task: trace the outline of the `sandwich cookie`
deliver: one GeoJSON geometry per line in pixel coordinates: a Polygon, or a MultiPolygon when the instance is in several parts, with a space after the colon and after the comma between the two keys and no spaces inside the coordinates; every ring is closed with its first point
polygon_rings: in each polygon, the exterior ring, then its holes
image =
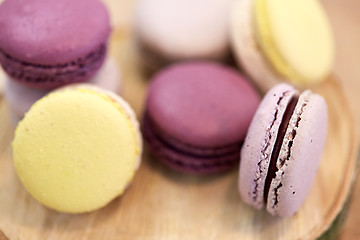
{"type": "Polygon", "coordinates": [[[163,0],[139,0],[135,12],[135,37],[141,59],[147,69],[153,71],[165,66],[170,63],[185,60],[219,60],[224,61],[229,60],[230,54],[229,15],[233,0],[199,0],[195,1],[187,0],[177,0],[173,1],[163,0]]]}
{"type": "Polygon", "coordinates": [[[326,140],[328,121],[327,105],[322,97],[307,90],[301,94],[291,86],[286,84],[279,84],[270,90],[265,96],[255,114],[248,131],[241,153],[239,177],[239,191],[243,201],[258,209],[265,207],[270,214],[286,217],[292,216],[302,205],[311,187],[318,168],[326,140]]]}
{"type": "Polygon", "coordinates": [[[15,170],[24,187],[37,200],[44,205],[60,212],[79,213],[92,211],[101,208],[123,193],[132,180],[139,166],[142,148],[142,142],[137,120],[132,109],[122,98],[111,92],[89,85],[82,84],[57,90],[42,98],[34,104],[17,127],[12,145],[15,170]]]}
{"type": "Polygon", "coordinates": [[[242,67],[263,91],[265,92],[281,81],[289,81],[299,87],[304,88],[314,84],[317,84],[325,80],[331,71],[334,60],[334,42],[330,24],[320,2],[312,0],[296,0],[292,1],[282,0],[238,0],[233,8],[232,17],[231,37],[233,50],[238,62],[242,67]]]}
{"type": "Polygon", "coordinates": [[[111,29],[109,17],[107,10],[102,2],[98,0],[79,0],[75,1],[69,0],[34,0],[30,1],[20,0],[5,0],[0,6],[0,63],[6,72],[11,78],[31,87],[43,89],[50,89],[70,83],[82,82],[90,78],[102,65],[106,55],[107,44],[111,29]]]}
{"type": "Polygon", "coordinates": [[[241,146],[252,118],[260,101],[259,96],[250,83],[235,70],[216,63],[206,62],[189,62],[170,66],[157,74],[152,80],[148,92],[145,114],[142,127],[145,139],[150,150],[157,159],[173,169],[188,173],[200,174],[220,172],[234,167],[238,161],[241,146]]]}

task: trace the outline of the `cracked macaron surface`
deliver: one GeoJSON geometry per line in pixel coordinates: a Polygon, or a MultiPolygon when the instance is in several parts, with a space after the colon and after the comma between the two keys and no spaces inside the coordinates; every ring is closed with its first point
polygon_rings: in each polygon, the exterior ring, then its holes
{"type": "Polygon", "coordinates": [[[227,169],[237,163],[241,144],[246,134],[247,129],[260,100],[258,94],[246,80],[234,70],[219,64],[208,62],[188,62],[174,65],[164,70],[154,77],[150,86],[146,106],[146,112],[143,122],[144,135],[150,149],[159,160],[172,167],[185,172],[200,173],[207,173],[216,172],[227,169]]]}
{"type": "Polygon", "coordinates": [[[60,1],[52,0],[35,0],[31,1],[17,0],[6,0],[0,6],[0,58],[0,62],[5,71],[13,78],[33,87],[44,88],[53,88],[68,83],[84,81],[98,70],[105,59],[107,44],[111,29],[108,12],[103,3],[97,0],[81,0],[77,1],[65,0],[60,1]]]}
{"type": "Polygon", "coordinates": [[[274,215],[285,216],[291,216],[300,208],[311,186],[319,164],[326,139],[328,118],[326,103],[322,97],[308,90],[300,94],[292,86],[285,84],[279,84],[269,91],[258,108],[250,127],[241,152],[239,179],[239,191],[242,198],[245,202],[259,209],[265,206],[268,212],[274,215]]]}

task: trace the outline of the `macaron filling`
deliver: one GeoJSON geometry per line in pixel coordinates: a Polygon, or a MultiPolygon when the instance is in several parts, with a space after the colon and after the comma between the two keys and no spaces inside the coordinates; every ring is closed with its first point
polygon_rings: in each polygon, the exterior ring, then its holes
{"type": "Polygon", "coordinates": [[[241,143],[230,144],[225,146],[211,147],[205,147],[195,146],[189,143],[184,142],[174,138],[161,130],[151,118],[148,113],[145,113],[143,121],[143,127],[144,137],[147,138],[149,144],[153,150],[156,149],[159,151],[151,151],[156,155],[162,155],[167,161],[163,163],[169,164],[180,170],[208,173],[222,169],[226,169],[233,165],[238,161],[238,157],[241,145],[241,143]]]}
{"type": "Polygon", "coordinates": [[[96,49],[85,56],[66,63],[51,65],[34,64],[17,59],[11,56],[4,51],[0,49],[0,62],[6,72],[14,79],[23,82],[23,83],[33,87],[44,88],[44,89],[57,87],[69,83],[84,81],[94,75],[101,66],[106,56],[106,43],[102,43],[96,49]]]}
{"type": "Polygon", "coordinates": [[[291,99],[286,109],[279,127],[279,130],[271,156],[269,167],[265,182],[264,191],[264,203],[267,204],[270,187],[272,180],[276,177],[276,173],[278,170],[277,166],[277,162],[283,141],[291,118],[298,102],[299,96],[295,95],[291,98],[291,99]]]}

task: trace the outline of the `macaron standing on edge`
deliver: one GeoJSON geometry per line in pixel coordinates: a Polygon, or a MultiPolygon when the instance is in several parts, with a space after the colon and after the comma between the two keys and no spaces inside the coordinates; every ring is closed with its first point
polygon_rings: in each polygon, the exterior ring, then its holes
{"type": "Polygon", "coordinates": [[[174,169],[186,173],[201,174],[221,172],[236,166],[238,162],[241,145],[252,118],[260,101],[259,96],[249,82],[233,69],[217,63],[209,62],[199,62],[195,61],[175,64],[159,72],[152,80],[149,88],[142,128],[147,145],[157,160],[174,169]]]}
{"type": "Polygon", "coordinates": [[[0,26],[0,63],[8,75],[13,79],[34,88],[51,89],[70,83],[81,82],[91,77],[101,66],[105,58],[107,47],[107,43],[111,30],[109,16],[107,10],[102,2],[98,0],[64,0],[60,1],[54,0],[34,0],[30,1],[18,0],[5,0],[0,6],[0,26]]]}
{"type": "Polygon", "coordinates": [[[86,84],[66,87],[55,91],[44,97],[34,104],[21,122],[17,126],[12,144],[15,170],[23,185],[32,196],[41,203],[48,207],[61,212],[78,213],[93,211],[106,205],[112,200],[123,193],[132,180],[141,160],[142,140],[135,114],[131,108],[122,98],[111,92],[86,84]]]}
{"type": "Polygon", "coordinates": [[[233,0],[200,0],[196,1],[186,0],[177,0],[173,1],[161,0],[139,0],[137,4],[135,12],[135,34],[139,55],[147,70],[154,71],[166,66],[170,63],[186,60],[209,60],[228,61],[231,56],[230,48],[229,15],[232,6],[233,0]]]}
{"type": "Polygon", "coordinates": [[[284,81],[288,81],[300,88],[306,88],[324,81],[330,74],[334,60],[334,42],[330,24],[327,18],[326,14],[319,1],[309,0],[296,0],[292,1],[282,0],[237,0],[232,12],[231,29],[231,44],[238,62],[254,81],[263,92],[266,92],[272,87],[278,83],[284,81]]]}
{"type": "Polygon", "coordinates": [[[326,140],[328,121],[327,105],[324,99],[319,95],[307,90],[300,94],[292,86],[285,84],[279,84],[270,90],[265,96],[255,114],[248,131],[241,153],[239,176],[239,192],[244,202],[259,209],[265,206],[269,213],[285,217],[292,216],[302,205],[311,187],[318,168],[326,140]]]}

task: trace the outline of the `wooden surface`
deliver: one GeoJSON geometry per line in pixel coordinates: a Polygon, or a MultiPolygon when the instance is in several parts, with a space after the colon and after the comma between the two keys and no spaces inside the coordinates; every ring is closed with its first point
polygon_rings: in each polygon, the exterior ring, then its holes
{"type": "MultiPolygon", "coordinates": [[[[293,220],[273,218],[261,211],[254,211],[241,203],[236,190],[236,170],[224,175],[202,178],[188,177],[169,171],[150,159],[145,151],[144,161],[133,183],[124,196],[113,201],[109,206],[90,214],[76,215],[60,214],[43,207],[27,194],[15,176],[11,160],[10,140],[13,134],[13,129],[7,117],[7,109],[3,100],[0,105],[0,228],[9,239],[227,239],[266,239],[270,236],[278,236],[273,239],[290,239],[300,233],[310,238],[323,231],[323,228],[329,225],[339,211],[346,199],[353,173],[355,156],[354,138],[359,135],[359,131],[354,132],[353,127],[340,85],[344,87],[346,95],[355,113],[357,126],[360,126],[360,108],[356,106],[360,101],[360,97],[357,92],[360,88],[360,68],[356,66],[360,63],[360,2],[355,0],[323,0],[324,4],[331,17],[337,41],[338,54],[335,71],[341,82],[331,79],[320,90],[330,104],[331,119],[330,124],[330,133],[326,147],[326,152],[318,175],[310,196],[301,210],[293,220]],[[251,226],[256,223],[256,232],[251,226]]],[[[113,22],[117,27],[113,38],[111,52],[118,60],[125,77],[124,96],[135,109],[138,115],[142,112],[143,102],[146,91],[146,82],[142,78],[134,57],[133,42],[125,37],[130,35],[132,1],[105,0],[113,6],[110,10],[121,9],[121,14],[114,15],[113,22]]],[[[347,222],[340,239],[358,239],[360,235],[360,183],[355,190],[347,222]]]]}
{"type": "MultiPolygon", "coordinates": [[[[193,177],[171,171],[156,162],[144,151],[143,162],[131,186],[122,197],[116,199],[103,209],[88,214],[74,215],[55,212],[44,207],[32,198],[24,189],[18,180],[13,168],[10,142],[13,136],[13,128],[9,120],[5,100],[0,103],[0,147],[0,219],[0,228],[9,239],[119,239],[195,239],[277,239],[281,240],[300,239],[315,239],[328,229],[343,207],[348,197],[353,180],[357,153],[355,143],[354,123],[340,85],[336,79],[330,79],[316,90],[325,97],[329,105],[330,121],[329,133],[323,158],[315,183],[305,204],[294,217],[286,219],[272,217],[264,211],[257,211],[241,202],[237,189],[237,169],[225,174],[206,177],[193,177]]],[[[118,61],[123,70],[125,88],[124,95],[140,116],[147,83],[139,72],[132,41],[120,32],[115,32],[112,41],[111,53],[118,61]]]]}

